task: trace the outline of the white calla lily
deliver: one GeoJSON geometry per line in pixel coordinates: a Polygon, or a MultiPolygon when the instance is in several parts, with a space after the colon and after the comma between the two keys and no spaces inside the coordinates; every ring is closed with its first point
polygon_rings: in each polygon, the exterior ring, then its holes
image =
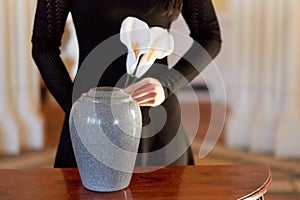
{"type": "Polygon", "coordinates": [[[149,27],[145,22],[134,17],[127,17],[122,23],[120,31],[120,38],[121,42],[127,46],[128,50],[126,65],[127,73],[127,77],[125,85],[126,87],[128,83],[133,83],[136,79],[141,77],[152,65],[156,59],[161,59],[169,55],[173,52],[174,48],[174,41],[172,36],[167,30],[160,27],[149,27]],[[143,53],[143,55],[140,60],[140,58],[143,53]]]}
{"type": "Polygon", "coordinates": [[[150,30],[151,37],[151,41],[148,47],[148,51],[143,55],[136,70],[135,76],[138,78],[148,71],[148,70],[152,65],[155,61],[157,59],[161,59],[171,54],[174,50],[174,40],[172,35],[165,29],[158,27],[151,27],[150,30]]]}
{"type": "Polygon", "coordinates": [[[151,38],[150,34],[150,30],[147,24],[141,20],[138,19],[134,17],[128,17],[122,22],[120,32],[120,38],[121,42],[125,44],[127,47],[128,51],[126,65],[127,73],[129,74],[133,74],[135,70],[140,56],[146,52],[148,44],[150,43],[151,38]]]}

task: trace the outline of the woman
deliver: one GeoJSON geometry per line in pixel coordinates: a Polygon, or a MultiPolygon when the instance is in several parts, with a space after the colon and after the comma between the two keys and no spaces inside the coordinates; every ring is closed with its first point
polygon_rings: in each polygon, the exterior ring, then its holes
{"type": "MultiPolygon", "coordinates": [[[[174,67],[172,71],[153,66],[149,71],[134,84],[125,89],[141,106],[144,127],[142,134],[150,134],[146,131],[153,131],[146,126],[150,123],[149,111],[159,105],[163,106],[167,115],[166,121],[162,129],[156,134],[141,139],[139,149],[141,155],[137,160],[138,165],[180,165],[193,164],[193,157],[188,140],[181,125],[180,109],[175,92],[186,85],[186,80],[191,81],[207,64],[207,54],[214,58],[219,51],[221,42],[219,26],[211,0],[151,0],[147,1],[135,0],[126,1],[120,0],[103,1],[99,0],[38,0],[32,39],[33,49],[32,48],[33,57],[39,69],[45,84],[66,114],[55,162],[55,167],[77,167],[70,138],[68,121],[70,110],[72,106],[72,95],[73,83],[60,57],[60,45],[66,19],[70,11],[72,15],[79,45],[79,66],[93,49],[103,41],[112,36],[119,33],[121,24],[126,17],[131,16],[144,20],[149,26],[158,26],[169,29],[171,23],[181,12],[188,25],[191,32],[190,36],[206,50],[208,54],[201,51],[195,51],[194,44],[187,53],[200,65],[194,66],[182,58],[174,67]],[[158,156],[150,158],[147,153],[162,149],[172,141],[178,146],[171,151],[178,151],[180,155],[171,163],[167,162],[170,151],[162,151],[158,156]],[[180,72],[179,76],[173,71],[180,72]],[[179,133],[180,137],[174,137],[179,133]]],[[[109,66],[101,78],[98,85],[114,86],[126,72],[125,62],[126,56],[122,56],[109,66]]],[[[166,65],[166,58],[159,62],[166,65]]]]}

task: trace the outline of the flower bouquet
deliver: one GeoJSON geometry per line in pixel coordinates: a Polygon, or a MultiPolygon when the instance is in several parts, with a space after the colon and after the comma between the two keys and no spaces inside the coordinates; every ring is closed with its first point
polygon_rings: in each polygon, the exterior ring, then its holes
{"type": "Polygon", "coordinates": [[[172,36],[167,30],[160,27],[149,27],[146,22],[143,21],[134,17],[127,17],[121,24],[120,34],[120,38],[121,42],[127,46],[128,51],[126,63],[127,76],[126,80],[125,87],[133,83],[145,73],[152,65],[156,59],[161,59],[173,53],[174,47],[174,41],[172,36]]]}

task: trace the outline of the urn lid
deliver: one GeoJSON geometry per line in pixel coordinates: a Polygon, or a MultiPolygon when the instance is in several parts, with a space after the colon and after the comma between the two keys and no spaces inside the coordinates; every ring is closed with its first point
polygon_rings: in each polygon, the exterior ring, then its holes
{"type": "Polygon", "coordinates": [[[93,99],[95,101],[107,101],[112,99],[127,100],[127,101],[132,100],[131,96],[123,91],[122,89],[115,87],[96,87],[89,89],[89,91],[88,92],[83,94],[82,97],[83,99],[89,98],[93,99]]]}

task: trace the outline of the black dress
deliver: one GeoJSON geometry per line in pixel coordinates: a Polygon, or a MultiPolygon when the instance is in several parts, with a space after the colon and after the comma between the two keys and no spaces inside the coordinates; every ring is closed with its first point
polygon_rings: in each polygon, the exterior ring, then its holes
{"type": "MultiPolygon", "coordinates": [[[[75,27],[79,45],[79,68],[91,51],[99,44],[120,31],[121,22],[128,16],[132,16],[142,19],[150,26],[157,26],[169,28],[171,20],[165,13],[164,7],[159,4],[153,6],[151,1],[132,0],[128,1],[120,0],[112,0],[106,1],[102,0],[38,0],[32,39],[32,54],[47,87],[66,114],[55,162],[55,167],[77,167],[70,138],[68,121],[72,103],[72,93],[74,84],[71,79],[60,56],[61,39],[68,13],[71,12],[75,27]]],[[[194,44],[186,54],[186,58],[192,59],[192,62],[182,59],[171,70],[160,65],[151,67],[144,77],[153,77],[159,80],[164,87],[166,98],[161,107],[156,108],[142,107],[143,121],[143,135],[152,134],[152,136],[140,140],[139,150],[140,154],[137,159],[137,165],[180,165],[193,164],[193,155],[188,140],[181,123],[180,107],[175,94],[198,74],[209,62],[209,56],[214,58],[220,50],[221,43],[219,26],[211,0],[183,0],[183,7],[182,14],[190,29],[192,38],[204,48],[206,52],[200,50],[194,44]],[[166,120],[161,130],[156,130],[155,120],[150,118],[149,112],[155,112],[163,107],[165,110],[166,120]],[[163,149],[171,143],[172,147],[163,149]],[[168,159],[172,156],[176,159],[168,159]]],[[[106,68],[97,85],[115,86],[118,81],[126,72],[125,61],[126,55],[120,57],[106,68]]],[[[162,59],[159,64],[166,64],[166,59],[162,59]]]]}

